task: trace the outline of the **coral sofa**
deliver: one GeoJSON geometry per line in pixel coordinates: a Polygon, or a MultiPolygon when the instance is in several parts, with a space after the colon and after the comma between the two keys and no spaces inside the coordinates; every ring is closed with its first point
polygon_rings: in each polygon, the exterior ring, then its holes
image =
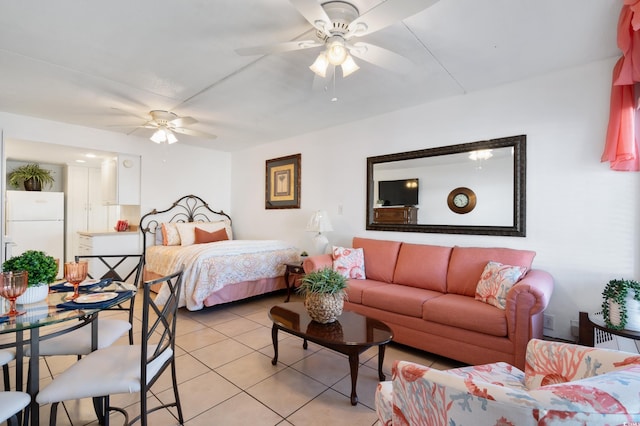
{"type": "MultiPolygon", "coordinates": [[[[449,247],[360,238],[355,237],[352,248],[361,249],[364,254],[364,279],[349,279],[345,308],[385,322],[393,329],[394,341],[470,364],[483,364],[500,361],[507,362],[520,368],[524,367],[526,346],[530,338],[542,338],[542,314],[548,303],[553,290],[553,279],[547,272],[530,268],[535,252],[502,248],[449,247]],[[476,287],[489,262],[518,266],[527,272],[506,294],[503,309],[475,299],[476,287]]],[[[334,265],[334,257],[330,254],[308,257],[303,265],[306,272],[334,265]]]]}
{"type": "Polygon", "coordinates": [[[381,425],[431,425],[435,426],[466,425],[632,425],[640,423],[640,355],[617,351],[535,339],[528,344],[525,373],[505,362],[441,371],[407,361],[395,361],[392,372],[392,381],[379,383],[376,394],[376,408],[381,425]]]}

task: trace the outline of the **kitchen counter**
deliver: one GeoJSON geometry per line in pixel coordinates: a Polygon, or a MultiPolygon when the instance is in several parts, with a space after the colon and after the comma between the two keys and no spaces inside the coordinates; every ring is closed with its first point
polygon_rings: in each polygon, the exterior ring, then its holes
{"type": "Polygon", "coordinates": [[[107,236],[116,235],[137,234],[139,230],[130,230],[128,231],[124,231],[120,232],[112,231],[92,232],[88,231],[78,231],[78,234],[82,236],[94,237],[95,236],[107,236]]]}

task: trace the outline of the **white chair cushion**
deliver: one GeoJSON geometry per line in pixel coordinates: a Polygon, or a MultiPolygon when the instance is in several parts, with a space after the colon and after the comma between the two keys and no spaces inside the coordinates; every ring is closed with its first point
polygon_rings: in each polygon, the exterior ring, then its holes
{"type": "Polygon", "coordinates": [[[12,350],[0,350],[0,366],[7,364],[13,360],[15,359],[15,351],[11,349],[12,350]]]}
{"type": "MultiPolygon", "coordinates": [[[[40,341],[39,348],[39,356],[64,355],[88,355],[91,351],[91,324],[87,325],[68,333],[49,339],[40,341]]],[[[131,329],[131,324],[127,321],[123,320],[98,318],[98,350],[110,346],[131,329]]],[[[25,352],[26,356],[31,356],[30,347],[26,347],[25,352]]]]}
{"type": "Polygon", "coordinates": [[[31,402],[31,398],[27,393],[21,392],[0,392],[0,423],[8,419],[12,416],[25,408],[31,402]]]}
{"type": "MultiPolygon", "coordinates": [[[[36,399],[39,404],[44,404],[68,400],[103,396],[121,393],[134,393],[140,391],[140,365],[141,345],[115,345],[91,353],[74,364],[57,377],[47,386],[39,392],[36,399]]],[[[156,375],[164,362],[172,357],[173,352],[171,349],[166,349],[160,357],[147,367],[148,382],[156,375]]],[[[154,349],[150,347],[150,352],[154,349]]]]}

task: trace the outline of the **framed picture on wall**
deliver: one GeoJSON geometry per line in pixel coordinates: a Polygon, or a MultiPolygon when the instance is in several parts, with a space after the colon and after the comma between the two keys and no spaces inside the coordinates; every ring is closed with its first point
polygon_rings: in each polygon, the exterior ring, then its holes
{"type": "Polygon", "coordinates": [[[300,208],[301,161],[301,154],[294,155],[266,160],[266,176],[265,209],[277,209],[300,208]]]}

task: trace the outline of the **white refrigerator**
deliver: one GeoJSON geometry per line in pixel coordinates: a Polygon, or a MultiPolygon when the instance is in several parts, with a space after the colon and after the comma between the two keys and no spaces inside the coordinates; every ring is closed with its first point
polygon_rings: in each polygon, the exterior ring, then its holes
{"type": "Polygon", "coordinates": [[[13,242],[7,253],[7,258],[18,255],[28,250],[39,250],[59,260],[61,266],[64,262],[64,192],[18,191],[7,191],[6,232],[8,239],[13,242]]]}

